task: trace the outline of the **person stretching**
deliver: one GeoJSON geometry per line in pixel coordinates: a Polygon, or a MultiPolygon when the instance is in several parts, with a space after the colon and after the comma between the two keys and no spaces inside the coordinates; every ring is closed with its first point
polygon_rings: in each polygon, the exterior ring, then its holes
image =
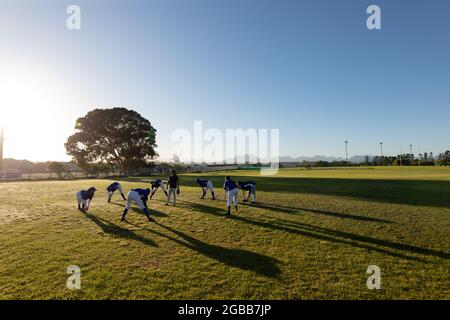
{"type": "Polygon", "coordinates": [[[153,180],[149,183],[151,183],[151,190],[152,192],[150,196],[150,198],[151,200],[153,196],[159,188],[163,191],[166,197],[168,196],[167,192],[165,188],[164,182],[162,180],[158,179],[159,180],[153,180]]]}
{"type": "Polygon", "coordinates": [[[243,202],[247,202],[250,196],[251,194],[252,196],[252,204],[255,204],[256,202],[256,183],[252,181],[246,181],[244,182],[238,181],[238,184],[241,189],[242,189],[244,196],[243,202]],[[245,191],[248,191],[248,193],[247,197],[245,197],[245,191]]]}
{"type": "Polygon", "coordinates": [[[126,201],[121,184],[118,182],[114,182],[107,187],[108,197],[108,203],[111,202],[112,197],[113,193],[118,189],[124,201],[126,201]]]}
{"type": "Polygon", "coordinates": [[[146,189],[133,189],[128,193],[127,198],[127,204],[123,212],[122,216],[121,221],[124,221],[130,207],[133,202],[142,210],[147,217],[149,222],[155,221],[150,215],[147,206],[148,197],[150,193],[150,189],[148,188],[146,189]]]}
{"type": "Polygon", "coordinates": [[[236,183],[232,180],[230,176],[225,177],[225,182],[223,188],[228,194],[227,203],[227,215],[231,215],[231,203],[233,202],[235,206],[236,211],[238,211],[238,189],[236,183]]]}
{"type": "Polygon", "coordinates": [[[200,199],[204,199],[205,196],[208,191],[211,191],[213,201],[214,199],[215,201],[215,195],[213,185],[211,180],[203,180],[198,178],[196,181],[202,189],[202,195],[200,199]]]}
{"type": "Polygon", "coordinates": [[[85,212],[89,209],[90,205],[91,202],[94,196],[94,193],[98,190],[94,187],[92,187],[87,190],[83,190],[79,191],[76,195],[78,204],[78,210],[85,212]]]}

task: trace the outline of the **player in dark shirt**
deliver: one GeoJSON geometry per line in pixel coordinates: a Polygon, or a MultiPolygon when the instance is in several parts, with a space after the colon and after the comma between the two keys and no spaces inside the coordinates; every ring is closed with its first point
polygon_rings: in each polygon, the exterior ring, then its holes
{"type": "Polygon", "coordinates": [[[94,187],[92,187],[87,190],[83,190],[79,191],[76,195],[78,203],[78,210],[81,210],[82,212],[86,212],[89,208],[92,200],[94,196],[94,193],[98,190],[94,187]]]}
{"type": "Polygon", "coordinates": [[[247,181],[243,182],[239,181],[238,182],[239,187],[243,190],[244,195],[244,199],[243,202],[247,202],[251,194],[252,196],[252,204],[255,204],[256,202],[256,183],[253,181],[247,181]],[[248,193],[247,197],[245,197],[245,191],[248,191],[248,193]]]}
{"type": "Polygon", "coordinates": [[[127,204],[123,212],[121,220],[124,221],[132,202],[136,203],[141,210],[143,210],[144,213],[147,217],[149,221],[153,221],[155,220],[151,217],[149,212],[147,206],[148,197],[150,193],[150,189],[149,188],[145,189],[141,189],[137,188],[139,189],[133,189],[128,193],[127,198],[127,204]]]}
{"type": "Polygon", "coordinates": [[[205,195],[206,195],[207,191],[211,191],[213,201],[214,199],[215,201],[215,195],[213,185],[211,180],[199,179],[199,178],[195,180],[202,189],[202,195],[200,199],[204,199],[205,195]]]}
{"type": "Polygon", "coordinates": [[[225,182],[223,188],[228,194],[227,205],[227,215],[231,215],[231,204],[234,203],[237,212],[238,208],[238,191],[237,184],[232,180],[230,176],[225,177],[225,182]]]}
{"type": "Polygon", "coordinates": [[[179,179],[177,175],[175,170],[172,170],[172,174],[168,179],[168,184],[169,188],[167,198],[166,205],[168,205],[170,201],[171,195],[173,195],[173,205],[176,206],[176,197],[180,192],[179,179]]]}
{"type": "Polygon", "coordinates": [[[163,181],[160,179],[156,180],[152,180],[151,183],[151,193],[150,198],[151,200],[153,196],[159,188],[163,191],[166,197],[168,196],[166,189],[165,191],[165,186],[163,181]]]}
{"type": "Polygon", "coordinates": [[[118,189],[124,201],[126,201],[121,184],[118,182],[114,182],[107,187],[108,197],[108,202],[111,202],[112,197],[113,193],[118,189]]]}

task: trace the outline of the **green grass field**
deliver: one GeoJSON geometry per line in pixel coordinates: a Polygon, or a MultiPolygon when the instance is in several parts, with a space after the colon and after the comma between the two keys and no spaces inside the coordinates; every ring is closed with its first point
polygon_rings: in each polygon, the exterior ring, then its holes
{"type": "MultiPolygon", "coordinates": [[[[126,222],[119,222],[124,203],[116,193],[111,204],[106,203],[106,187],[111,180],[95,180],[0,183],[0,298],[5,299],[304,299],[450,299],[450,168],[351,168],[345,169],[312,170],[284,169],[275,177],[261,177],[254,171],[210,173],[220,200],[199,200],[200,190],[194,183],[195,175],[181,175],[182,190],[177,207],[165,206],[160,190],[148,204],[158,223],[149,223],[141,212],[131,209],[126,222]],[[258,202],[257,206],[241,205],[239,212],[225,218],[225,204],[222,200],[221,185],[226,174],[256,181],[258,188],[258,202]],[[87,215],[76,210],[75,192],[92,185],[99,189],[87,215]],[[82,274],[82,289],[71,291],[66,286],[68,265],[80,266],[82,274]],[[381,269],[381,290],[369,290],[366,286],[368,265],[378,265],[381,269]]],[[[126,190],[135,187],[147,187],[149,178],[129,178],[121,181],[126,190]]]]}

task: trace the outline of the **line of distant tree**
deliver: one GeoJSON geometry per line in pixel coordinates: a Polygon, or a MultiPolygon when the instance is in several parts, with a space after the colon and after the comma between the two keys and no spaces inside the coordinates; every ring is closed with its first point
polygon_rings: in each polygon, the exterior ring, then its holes
{"type": "Polygon", "coordinates": [[[403,154],[395,156],[375,156],[371,162],[366,157],[365,165],[386,166],[450,166],[450,151],[448,150],[444,152],[439,153],[437,157],[431,152],[420,153],[416,158],[414,154],[403,154]]]}
{"type": "MultiPolygon", "coordinates": [[[[47,178],[59,178],[57,179],[73,178],[75,174],[78,178],[80,176],[87,177],[111,176],[124,175],[123,171],[118,167],[101,164],[91,164],[87,166],[79,167],[73,162],[59,162],[55,161],[39,162],[33,162],[26,160],[19,160],[7,158],[4,161],[3,169],[7,171],[19,171],[24,174],[48,174],[47,178]]],[[[178,172],[182,173],[187,172],[192,172],[203,171],[207,165],[181,164],[165,162],[150,162],[133,171],[133,175],[147,176],[169,174],[174,169],[178,172]]]]}
{"type": "Polygon", "coordinates": [[[420,154],[416,157],[412,154],[403,154],[395,156],[374,156],[376,157],[365,156],[365,161],[356,163],[344,161],[326,161],[322,160],[314,161],[304,161],[296,163],[281,163],[281,167],[333,167],[362,166],[450,166],[450,151],[448,150],[437,155],[439,156],[434,156],[432,152],[420,154]]]}
{"type": "MultiPolygon", "coordinates": [[[[450,166],[450,151],[448,150],[435,156],[431,153],[426,153],[420,154],[417,158],[410,154],[406,154],[395,156],[378,156],[370,158],[368,155],[364,162],[356,163],[341,161],[305,161],[294,163],[281,163],[279,167],[320,167],[373,166],[450,166]]],[[[88,166],[80,167],[72,162],[57,162],[53,161],[45,162],[34,162],[26,160],[7,159],[3,159],[3,166],[4,170],[18,170],[24,173],[48,173],[56,175],[59,178],[63,178],[72,173],[81,172],[88,176],[98,176],[102,174],[121,174],[120,168],[103,164],[92,164],[88,166]]],[[[193,165],[174,163],[159,163],[154,162],[145,164],[135,174],[142,175],[154,175],[166,173],[175,168],[178,172],[191,172],[199,169],[193,165]]]]}

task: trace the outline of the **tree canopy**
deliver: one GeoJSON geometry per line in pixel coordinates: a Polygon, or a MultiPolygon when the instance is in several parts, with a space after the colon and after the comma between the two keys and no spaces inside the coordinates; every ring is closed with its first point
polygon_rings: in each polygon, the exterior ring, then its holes
{"type": "Polygon", "coordinates": [[[150,121],[144,118],[135,111],[118,107],[109,109],[95,109],[89,112],[83,117],[77,119],[75,128],[77,132],[69,137],[65,145],[66,151],[80,167],[86,168],[92,165],[103,164],[120,167],[124,172],[129,173],[143,165],[158,155],[155,150],[156,146],[156,129],[152,127],[150,121]]]}
{"type": "Polygon", "coordinates": [[[62,178],[62,175],[66,169],[63,163],[53,161],[48,163],[48,170],[52,173],[53,173],[57,174],[58,178],[62,178]]]}

